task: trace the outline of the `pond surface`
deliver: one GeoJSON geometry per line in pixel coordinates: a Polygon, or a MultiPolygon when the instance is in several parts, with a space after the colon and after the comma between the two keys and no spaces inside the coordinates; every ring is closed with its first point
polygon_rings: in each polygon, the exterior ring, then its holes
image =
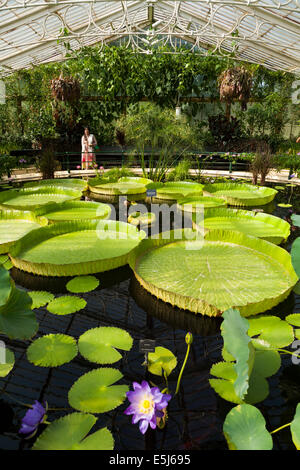
{"type": "MultiPolygon", "coordinates": [[[[186,351],[185,336],[187,331],[191,331],[195,337],[182,383],[182,390],[177,399],[170,401],[168,425],[162,430],[141,435],[137,425],[132,425],[129,417],[123,414],[126,404],[111,412],[100,415],[94,429],[109,426],[115,438],[115,450],[170,449],[183,450],[228,449],[222,431],[222,424],[227,413],[233,405],[219,398],[208,382],[211,365],[221,359],[222,339],[220,335],[220,319],[197,316],[164,303],[145,291],[134,278],[128,266],[99,275],[100,287],[91,293],[81,295],[87,302],[86,309],[73,315],[59,316],[52,315],[44,308],[36,309],[39,325],[38,337],[50,333],[64,333],[77,338],[88,329],[100,326],[114,326],[126,329],[134,339],[133,347],[116,366],[124,375],[123,381],[129,384],[149,378],[143,365],[144,357],[139,351],[139,340],[146,338],[155,339],[156,345],[168,348],[176,355],[181,366],[186,351]]],[[[17,434],[21,419],[27,410],[22,403],[32,404],[34,400],[47,401],[50,408],[62,408],[48,413],[50,421],[71,412],[67,401],[68,390],[81,375],[98,366],[90,363],[78,355],[72,362],[53,369],[36,367],[26,360],[26,349],[30,342],[11,340],[1,337],[16,355],[16,364],[12,372],[5,379],[1,379],[0,424],[0,449],[29,449],[34,441],[21,439],[17,434]]],[[[290,421],[300,397],[300,367],[292,364],[290,357],[282,356],[282,366],[278,373],[269,379],[270,393],[267,399],[258,405],[264,414],[269,431],[290,421]]],[[[47,290],[57,293],[64,293],[67,278],[45,278],[25,274],[13,268],[11,272],[17,284],[31,290],[47,290]]],[[[300,313],[300,297],[293,293],[283,302],[270,312],[283,317],[293,312],[300,313]]],[[[290,216],[288,210],[275,206],[279,202],[289,202],[291,187],[278,194],[274,205],[268,210],[283,218],[290,216]]],[[[274,435],[274,447],[278,449],[294,449],[288,429],[274,435]]],[[[298,187],[290,197],[294,212],[299,212],[300,195],[298,187]]],[[[169,376],[170,390],[175,390],[178,371],[169,376]]],[[[297,228],[292,234],[285,247],[289,249],[291,241],[299,235],[297,228]]],[[[151,376],[158,386],[162,385],[157,376],[151,376]]]]}

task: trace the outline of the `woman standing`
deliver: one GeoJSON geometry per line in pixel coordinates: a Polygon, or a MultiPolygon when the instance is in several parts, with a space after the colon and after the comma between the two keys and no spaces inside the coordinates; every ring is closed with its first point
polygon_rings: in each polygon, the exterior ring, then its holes
{"type": "Polygon", "coordinates": [[[95,162],[96,164],[96,156],[94,152],[94,148],[97,144],[97,142],[95,136],[89,132],[89,128],[87,126],[84,130],[84,135],[83,135],[81,140],[82,146],[82,169],[88,170],[95,162]]]}

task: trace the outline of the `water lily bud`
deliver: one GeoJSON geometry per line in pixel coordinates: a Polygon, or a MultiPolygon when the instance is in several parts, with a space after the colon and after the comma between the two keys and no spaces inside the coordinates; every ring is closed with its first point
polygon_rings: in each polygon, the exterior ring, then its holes
{"type": "Polygon", "coordinates": [[[186,344],[190,345],[190,343],[191,345],[193,341],[193,337],[192,333],[188,332],[186,335],[185,340],[186,344]]]}

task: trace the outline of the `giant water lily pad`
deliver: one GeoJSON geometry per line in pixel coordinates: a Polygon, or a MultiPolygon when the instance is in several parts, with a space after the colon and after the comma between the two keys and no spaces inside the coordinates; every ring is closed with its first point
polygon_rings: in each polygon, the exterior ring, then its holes
{"type": "Polygon", "coordinates": [[[79,297],[75,296],[62,296],[56,298],[49,303],[47,307],[48,311],[54,314],[59,315],[66,315],[77,312],[85,308],[86,304],[87,304],[85,300],[79,297]]]}
{"type": "MultiPolygon", "coordinates": [[[[209,209],[204,212],[204,228],[210,230],[219,229],[240,231],[248,235],[250,235],[278,244],[287,239],[290,233],[290,224],[283,219],[264,213],[257,212],[238,209],[219,208],[217,209],[209,209]]],[[[194,215],[193,219],[197,226],[196,215],[194,215]]]]}
{"type": "Polygon", "coordinates": [[[138,211],[134,212],[132,212],[128,217],[128,222],[131,224],[136,226],[141,225],[149,225],[153,224],[156,220],[156,216],[155,214],[150,212],[142,213],[138,211]]]}
{"type": "Polygon", "coordinates": [[[134,177],[123,177],[119,178],[118,182],[126,183],[130,182],[131,183],[139,183],[145,185],[151,184],[153,181],[150,179],[143,177],[136,177],[132,176],[134,177]]]}
{"type": "Polygon", "coordinates": [[[73,189],[67,189],[59,187],[47,186],[43,187],[29,188],[24,188],[18,191],[14,190],[5,191],[0,193],[0,206],[5,209],[9,209],[32,210],[50,202],[63,202],[69,200],[81,199],[81,191],[73,189]]]}
{"type": "Polygon", "coordinates": [[[227,205],[227,203],[224,199],[211,196],[196,196],[192,197],[187,197],[182,199],[178,201],[178,207],[185,212],[195,212],[206,209],[211,208],[221,207],[227,205]]]}
{"type": "Polygon", "coordinates": [[[114,441],[111,433],[107,428],[103,428],[87,436],[87,435],[98,419],[92,415],[84,413],[78,413],[74,412],[50,423],[40,436],[37,439],[33,446],[33,450],[112,450],[114,446],[114,441]]]}
{"type": "Polygon", "coordinates": [[[140,284],[155,296],[180,308],[212,316],[218,316],[231,307],[238,308],[243,316],[253,315],[268,310],[286,298],[296,283],[298,278],[291,264],[291,258],[288,252],[281,248],[268,242],[237,232],[217,230],[212,230],[206,233],[203,240],[191,240],[192,232],[186,231],[174,231],[168,234],[162,233],[159,238],[144,240],[130,258],[130,263],[140,284]]]}
{"type": "Polygon", "coordinates": [[[76,356],[78,351],[76,341],[73,337],[61,334],[50,334],[39,338],[30,345],[27,350],[27,357],[30,362],[37,366],[44,367],[56,367],[71,361],[76,356]]]}
{"type": "Polygon", "coordinates": [[[179,181],[177,182],[155,183],[147,184],[147,189],[156,189],[156,199],[168,200],[172,200],[176,201],[177,200],[182,199],[188,196],[201,196],[203,191],[203,185],[196,183],[184,181],[179,181]]]}
{"type": "Polygon", "coordinates": [[[31,291],[27,294],[31,297],[32,301],[32,309],[34,309],[42,307],[53,300],[55,296],[51,293],[46,291],[31,291]]]}
{"type": "Polygon", "coordinates": [[[128,351],[131,349],[133,343],[133,339],[126,331],[119,328],[111,327],[100,327],[98,328],[90,329],[80,336],[78,343],[79,351],[82,355],[84,357],[90,361],[101,364],[111,364],[121,359],[122,355],[116,350],[118,349],[128,351]]]}
{"type": "Polygon", "coordinates": [[[69,281],[66,285],[66,289],[70,292],[78,294],[79,293],[83,293],[90,292],[97,288],[99,285],[100,281],[94,276],[78,276],[69,281]]]}
{"type": "Polygon", "coordinates": [[[102,413],[110,411],[122,404],[126,397],[126,393],[130,388],[126,385],[115,385],[123,376],[119,370],[111,368],[99,368],[83,375],[76,381],[69,391],[68,397],[70,406],[77,410],[86,412],[97,413],[102,413]]]}
{"type": "Polygon", "coordinates": [[[204,190],[204,195],[210,194],[216,197],[220,197],[226,200],[228,204],[236,206],[254,206],[263,205],[267,204],[272,201],[277,193],[278,192],[274,189],[268,187],[249,185],[251,184],[227,183],[217,183],[205,185],[204,190]]]}
{"type": "Polygon", "coordinates": [[[48,224],[47,218],[43,217],[38,217],[29,211],[7,210],[0,210],[0,253],[7,253],[10,247],[18,240],[31,231],[35,229],[48,224]]]}
{"type": "Polygon", "coordinates": [[[51,223],[66,221],[70,221],[79,220],[79,221],[91,219],[104,219],[108,218],[111,212],[111,207],[107,204],[93,202],[79,201],[68,201],[61,203],[50,203],[43,206],[35,210],[35,215],[42,215],[48,219],[51,223]]]}
{"type": "Polygon", "coordinates": [[[142,194],[146,192],[146,187],[144,184],[133,182],[119,182],[117,183],[107,183],[94,186],[91,186],[90,189],[93,193],[96,193],[106,195],[117,195],[138,194],[142,194]]]}
{"type": "Polygon", "coordinates": [[[145,237],[145,233],[138,230],[130,224],[108,220],[93,221],[74,221],[57,223],[31,232],[16,243],[11,250],[10,255],[13,265],[24,271],[47,276],[67,276],[89,274],[105,271],[119,267],[127,263],[130,251],[137,247],[141,240],[145,237]]]}
{"type": "Polygon", "coordinates": [[[82,191],[86,190],[88,186],[87,181],[83,180],[84,179],[68,178],[58,178],[54,179],[51,179],[41,180],[30,182],[25,183],[23,187],[30,188],[34,188],[46,186],[51,186],[60,187],[68,189],[73,189],[82,191]]]}

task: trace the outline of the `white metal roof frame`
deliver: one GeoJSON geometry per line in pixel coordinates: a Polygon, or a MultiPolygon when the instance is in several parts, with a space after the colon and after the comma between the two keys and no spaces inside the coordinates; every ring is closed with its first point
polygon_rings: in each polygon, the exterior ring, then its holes
{"type": "Polygon", "coordinates": [[[67,40],[73,50],[87,45],[104,44],[122,37],[127,46],[143,53],[151,53],[151,47],[168,43],[175,54],[183,40],[195,53],[206,54],[208,48],[213,48],[220,55],[234,50],[237,57],[243,60],[262,64],[270,69],[287,71],[300,74],[300,0],[195,0],[185,1],[163,0],[133,0],[129,1],[111,0],[0,0],[0,74],[4,75],[16,70],[30,67],[35,64],[64,60],[66,51],[62,41],[67,40]]]}

